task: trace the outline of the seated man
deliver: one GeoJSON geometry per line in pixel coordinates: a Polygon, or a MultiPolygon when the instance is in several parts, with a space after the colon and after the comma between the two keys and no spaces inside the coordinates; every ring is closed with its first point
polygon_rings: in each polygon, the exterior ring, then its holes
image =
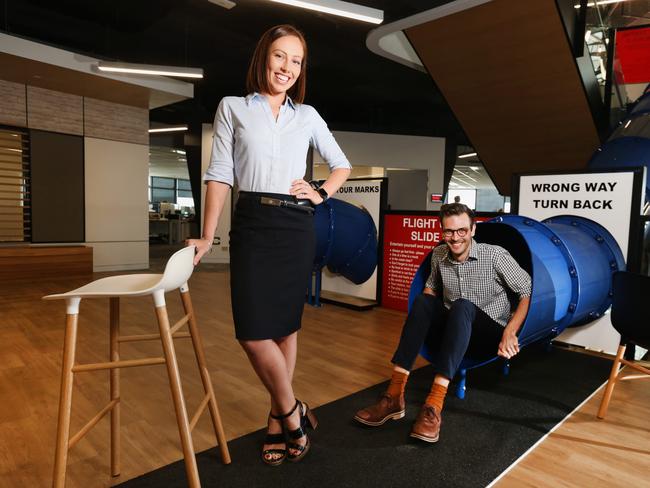
{"type": "Polygon", "coordinates": [[[415,299],[403,328],[399,344],[392,360],[394,367],[389,387],[377,403],[357,412],[354,419],[366,425],[380,426],[390,419],[399,419],[405,416],[404,389],[412,366],[424,342],[434,349],[435,357],[435,376],[431,390],[414,423],[410,436],[428,442],[437,442],[439,434],[443,404],[449,382],[456,372],[465,354],[469,351],[472,357],[490,357],[495,353],[505,358],[511,358],[519,352],[517,334],[526,316],[531,295],[531,278],[503,247],[476,242],[473,238],[476,230],[473,211],[463,204],[454,203],[441,206],[440,215],[444,242],[433,250],[431,261],[431,272],[422,294],[415,299]],[[518,305],[512,314],[508,290],[519,297],[518,305]]]}

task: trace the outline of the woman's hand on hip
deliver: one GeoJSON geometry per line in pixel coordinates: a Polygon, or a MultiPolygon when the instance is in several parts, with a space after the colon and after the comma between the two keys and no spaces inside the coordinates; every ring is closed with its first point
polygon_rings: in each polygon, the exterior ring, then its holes
{"type": "Polygon", "coordinates": [[[293,181],[291,185],[289,193],[299,199],[309,199],[315,206],[323,202],[323,199],[317,191],[312,188],[310,184],[306,181],[302,179],[298,179],[293,181]]]}
{"type": "Polygon", "coordinates": [[[211,251],[212,247],[212,239],[202,238],[200,239],[189,239],[185,241],[185,246],[196,246],[196,249],[194,258],[193,263],[195,266],[199,264],[200,261],[203,256],[211,251]]]}

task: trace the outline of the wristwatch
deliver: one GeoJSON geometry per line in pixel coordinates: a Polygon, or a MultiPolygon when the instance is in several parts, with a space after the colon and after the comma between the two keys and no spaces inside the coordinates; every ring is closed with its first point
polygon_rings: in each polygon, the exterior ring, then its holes
{"type": "Polygon", "coordinates": [[[320,187],[316,189],[316,190],[322,198],[323,200],[324,201],[320,203],[322,203],[329,199],[329,196],[327,192],[323,187],[320,187]]]}

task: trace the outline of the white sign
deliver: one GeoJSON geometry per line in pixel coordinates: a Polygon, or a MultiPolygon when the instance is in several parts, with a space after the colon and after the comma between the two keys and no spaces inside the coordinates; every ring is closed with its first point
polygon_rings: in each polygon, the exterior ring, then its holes
{"type": "MultiPolygon", "coordinates": [[[[575,215],[587,218],[605,227],[617,242],[626,260],[628,250],[634,175],[632,172],[559,174],[524,176],[520,176],[518,214],[540,221],[550,217],[562,215],[575,215]]],[[[610,353],[615,355],[620,337],[611,324],[609,313],[602,317],[584,326],[567,329],[557,337],[560,341],[610,353]]]]}
{"type": "MultiPolygon", "coordinates": [[[[366,209],[372,217],[378,233],[379,231],[381,196],[381,179],[367,179],[365,180],[350,180],[343,184],[336,194],[332,197],[366,209]]],[[[332,273],[325,267],[322,273],[322,290],[334,292],[371,300],[377,300],[377,268],[367,281],[359,285],[353,283],[340,275],[332,273]]]]}
{"type": "Polygon", "coordinates": [[[530,217],[540,221],[550,217],[561,215],[575,215],[588,218],[598,223],[607,229],[617,241],[626,260],[629,242],[630,214],[632,200],[634,172],[617,172],[613,173],[594,173],[520,176],[519,206],[518,211],[519,215],[530,217]]]}

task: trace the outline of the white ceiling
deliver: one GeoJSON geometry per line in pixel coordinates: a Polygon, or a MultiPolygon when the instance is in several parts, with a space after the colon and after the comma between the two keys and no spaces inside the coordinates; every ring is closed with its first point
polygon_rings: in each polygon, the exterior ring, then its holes
{"type": "Polygon", "coordinates": [[[186,156],[184,150],[160,146],[150,146],[149,151],[149,175],[154,176],[175,178],[184,179],[189,179],[186,156]]]}
{"type": "Polygon", "coordinates": [[[459,189],[491,189],[496,190],[495,186],[489,176],[481,162],[475,158],[465,158],[458,160],[454,168],[449,187],[450,190],[459,189]]]}

